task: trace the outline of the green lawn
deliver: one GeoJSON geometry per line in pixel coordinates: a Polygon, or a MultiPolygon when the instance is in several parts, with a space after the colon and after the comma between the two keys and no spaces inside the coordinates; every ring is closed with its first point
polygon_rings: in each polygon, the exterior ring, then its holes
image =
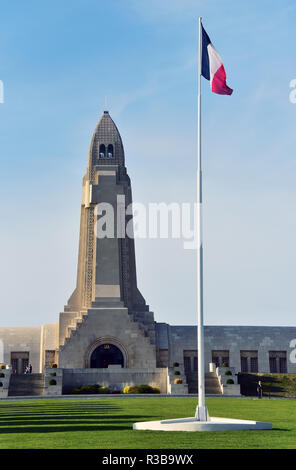
{"type": "Polygon", "coordinates": [[[0,448],[19,449],[94,449],[98,448],[109,449],[115,448],[124,449],[161,449],[172,448],[176,449],[203,448],[231,449],[254,448],[296,448],[296,400],[287,400],[212,398],[206,399],[210,415],[215,416],[258,420],[272,422],[274,429],[269,431],[195,432],[132,431],[132,424],[137,421],[193,416],[197,400],[193,398],[148,398],[114,399],[68,399],[0,402],[0,448]]]}

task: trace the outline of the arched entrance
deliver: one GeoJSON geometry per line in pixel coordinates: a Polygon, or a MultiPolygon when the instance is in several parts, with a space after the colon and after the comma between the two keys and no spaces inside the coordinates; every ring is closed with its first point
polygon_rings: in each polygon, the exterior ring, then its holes
{"type": "Polygon", "coordinates": [[[92,352],[90,360],[90,368],[106,368],[110,365],[114,364],[124,366],[124,358],[122,353],[118,347],[114,345],[109,343],[105,343],[100,345],[92,352]]]}

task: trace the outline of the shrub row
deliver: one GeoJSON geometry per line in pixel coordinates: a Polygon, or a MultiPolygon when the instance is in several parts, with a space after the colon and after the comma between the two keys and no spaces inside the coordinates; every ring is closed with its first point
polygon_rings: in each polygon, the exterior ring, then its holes
{"type": "Polygon", "coordinates": [[[109,393],[109,389],[106,387],[102,386],[98,384],[94,384],[96,385],[84,385],[80,387],[76,388],[73,389],[71,393],[74,394],[105,394],[109,393]]]}
{"type": "Polygon", "coordinates": [[[125,394],[140,394],[144,393],[151,394],[156,394],[160,393],[160,389],[156,387],[152,387],[148,385],[144,384],[136,386],[128,386],[124,387],[123,392],[125,394]]]}

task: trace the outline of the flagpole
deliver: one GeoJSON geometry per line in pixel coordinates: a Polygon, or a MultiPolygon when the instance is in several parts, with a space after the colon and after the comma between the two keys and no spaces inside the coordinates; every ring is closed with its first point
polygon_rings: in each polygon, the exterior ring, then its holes
{"type": "Polygon", "coordinates": [[[203,256],[202,233],[202,182],[201,159],[201,83],[202,61],[202,36],[201,17],[199,17],[199,42],[198,65],[198,121],[197,164],[197,245],[197,300],[198,326],[197,333],[198,355],[198,404],[195,416],[198,421],[207,421],[209,417],[207,408],[205,404],[205,380],[204,357],[204,337],[203,314],[203,256]]]}

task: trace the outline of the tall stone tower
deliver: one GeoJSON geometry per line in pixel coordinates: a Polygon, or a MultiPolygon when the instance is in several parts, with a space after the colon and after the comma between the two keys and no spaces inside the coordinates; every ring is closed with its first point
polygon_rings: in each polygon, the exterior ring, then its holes
{"type": "Polygon", "coordinates": [[[131,183],[125,165],[124,149],[119,132],[108,112],[105,110],[94,131],[90,146],[87,172],[83,179],[78,265],[77,274],[77,285],[64,310],[60,315],[59,332],[59,368],[104,368],[117,363],[126,368],[156,367],[155,336],[154,316],[137,287],[134,239],[127,237],[119,238],[117,231],[117,220],[121,220],[120,226],[125,225],[133,217],[125,215],[125,209],[132,201],[131,183]],[[98,238],[96,232],[96,223],[99,217],[97,208],[99,203],[109,203],[114,209],[114,237],[98,238]],[[117,202],[118,196],[123,206],[119,211],[117,202]]]}

